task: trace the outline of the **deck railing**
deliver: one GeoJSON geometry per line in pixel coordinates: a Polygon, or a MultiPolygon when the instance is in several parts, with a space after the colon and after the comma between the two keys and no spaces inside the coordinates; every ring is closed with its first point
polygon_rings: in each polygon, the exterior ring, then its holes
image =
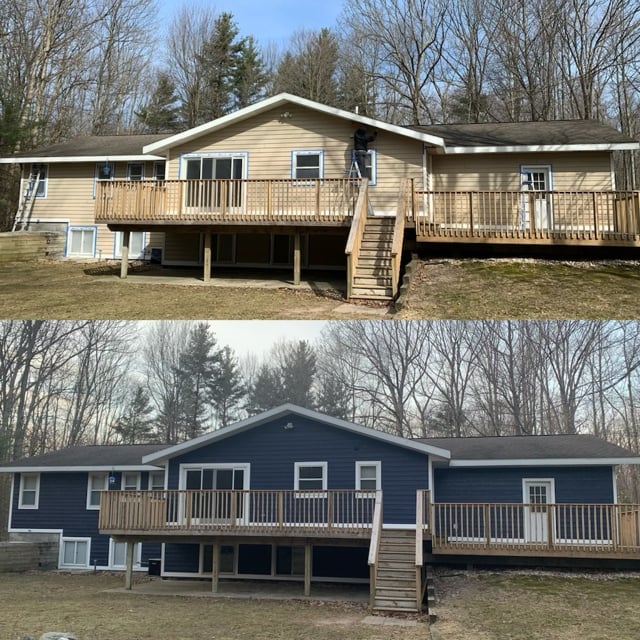
{"type": "Polygon", "coordinates": [[[99,527],[101,531],[133,535],[140,534],[220,533],[261,535],[310,534],[322,536],[335,535],[357,535],[365,537],[371,535],[376,499],[376,491],[333,490],[329,491],[285,491],[249,490],[245,491],[217,490],[167,490],[163,491],[106,491],[101,493],[99,527]]]}
{"type": "Polygon", "coordinates": [[[352,297],[356,267],[358,262],[367,217],[368,199],[368,180],[365,179],[355,206],[354,214],[345,250],[347,258],[347,299],[352,297]]]}
{"type": "Polygon", "coordinates": [[[637,242],[640,238],[640,191],[427,191],[418,189],[414,191],[413,203],[416,232],[419,239],[451,241],[478,239],[548,241],[637,242]]]}
{"type": "Polygon", "coordinates": [[[432,503],[430,526],[434,553],[505,553],[515,555],[537,553],[567,556],[590,555],[602,556],[635,555],[640,559],[640,505],[612,504],[529,504],[507,503],[432,503]]]}
{"type": "Polygon", "coordinates": [[[109,223],[164,223],[184,224],[211,221],[247,223],[317,222],[322,223],[340,223],[352,217],[360,188],[360,180],[348,178],[320,179],[185,180],[145,181],[129,181],[125,180],[99,181],[96,188],[95,221],[109,223]]]}

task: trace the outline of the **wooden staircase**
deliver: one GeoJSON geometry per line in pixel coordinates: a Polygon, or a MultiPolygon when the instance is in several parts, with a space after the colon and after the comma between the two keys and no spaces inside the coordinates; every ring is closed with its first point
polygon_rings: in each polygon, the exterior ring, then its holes
{"type": "Polygon", "coordinates": [[[395,219],[391,217],[368,217],[366,219],[355,271],[353,275],[352,293],[350,297],[358,299],[393,300],[393,288],[392,249],[395,219]]]}
{"type": "Polygon", "coordinates": [[[372,608],[379,611],[418,612],[415,555],[416,535],[414,530],[402,530],[382,529],[379,545],[378,561],[376,567],[375,595],[372,608]]]}

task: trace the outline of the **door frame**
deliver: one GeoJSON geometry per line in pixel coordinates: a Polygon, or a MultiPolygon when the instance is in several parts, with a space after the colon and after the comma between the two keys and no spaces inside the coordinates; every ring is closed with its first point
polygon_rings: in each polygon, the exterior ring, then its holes
{"type": "MultiPolygon", "coordinates": [[[[550,521],[548,507],[543,511],[538,512],[531,510],[529,488],[536,485],[542,485],[547,488],[546,505],[555,504],[555,478],[522,478],[523,502],[523,514],[525,542],[532,543],[538,543],[547,542],[549,538],[549,525],[550,521]],[[535,536],[531,530],[531,519],[537,513],[542,514],[543,520],[542,520],[543,539],[536,539],[542,536],[535,536]]],[[[552,531],[552,538],[555,542],[555,531],[552,531]]],[[[552,518],[551,524],[555,526],[552,518]]]]}
{"type": "MultiPolygon", "coordinates": [[[[521,164],[519,173],[520,179],[520,189],[523,194],[543,190],[537,190],[526,188],[527,182],[523,179],[526,173],[540,172],[545,174],[546,189],[542,192],[549,192],[553,191],[553,170],[551,164],[521,164]]],[[[536,203],[543,202],[546,209],[546,225],[539,224],[537,207],[537,203],[533,212],[535,219],[535,227],[536,231],[547,231],[553,228],[553,214],[552,199],[547,196],[542,199],[536,199],[536,203]]],[[[529,198],[523,195],[521,206],[521,228],[531,230],[531,217],[532,213],[529,206],[529,198]]]]}

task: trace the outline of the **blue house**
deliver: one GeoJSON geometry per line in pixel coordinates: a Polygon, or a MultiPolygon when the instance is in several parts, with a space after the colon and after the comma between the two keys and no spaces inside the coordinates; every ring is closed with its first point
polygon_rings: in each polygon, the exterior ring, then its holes
{"type": "Polygon", "coordinates": [[[300,581],[308,595],[312,581],[370,582],[372,607],[415,611],[422,605],[425,560],[456,556],[602,558],[640,559],[640,506],[617,503],[616,466],[640,463],[640,457],[626,450],[587,435],[405,439],[289,404],[175,446],[143,445],[75,447],[17,461],[0,468],[14,474],[9,529],[12,540],[54,539],[60,544],[59,567],[73,569],[124,569],[129,588],[133,571],[160,565],[162,577],[208,578],[216,591],[220,577],[300,581]]]}

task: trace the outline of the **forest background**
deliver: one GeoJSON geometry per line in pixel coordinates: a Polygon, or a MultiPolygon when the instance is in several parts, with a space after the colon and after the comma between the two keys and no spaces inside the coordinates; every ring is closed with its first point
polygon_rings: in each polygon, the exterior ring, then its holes
{"type": "MultiPolygon", "coordinates": [[[[640,4],[629,0],[346,0],[335,26],[294,32],[286,45],[269,42],[261,44],[227,13],[205,6],[182,7],[167,25],[159,24],[160,0],[4,0],[0,5],[0,155],[7,155],[83,135],[170,132],[192,127],[283,91],[401,125],[438,123],[574,119],[599,119],[634,137],[640,130],[640,4]]],[[[4,164],[0,168],[0,230],[8,227],[18,196],[16,168],[4,164]]],[[[626,152],[617,158],[617,187],[623,190],[638,186],[637,153],[626,152]]]]}

